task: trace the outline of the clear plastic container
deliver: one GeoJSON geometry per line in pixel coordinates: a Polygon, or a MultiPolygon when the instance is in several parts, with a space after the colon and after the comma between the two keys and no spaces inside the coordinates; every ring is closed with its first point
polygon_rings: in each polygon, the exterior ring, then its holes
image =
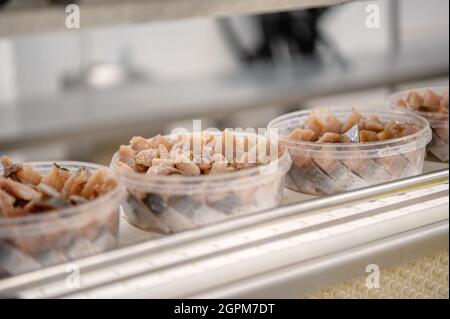
{"type": "MultiPolygon", "coordinates": [[[[120,205],[125,195],[124,188],[118,180],[118,187],[96,199],[80,205],[41,214],[15,218],[0,218],[0,278],[23,273],[103,252],[117,247],[118,241],[118,232],[120,205]]],[[[77,162],[58,162],[58,165],[71,171],[76,171],[83,166],[93,172],[98,169],[106,169],[108,174],[116,180],[114,173],[105,167],[93,164],[77,162]]],[[[53,167],[53,162],[34,162],[29,164],[42,175],[49,171],[53,167]]],[[[0,168],[1,175],[4,169],[0,168]]]]}
{"type": "Polygon", "coordinates": [[[152,176],[119,169],[118,164],[118,152],[113,156],[111,167],[123,181],[128,191],[128,197],[123,205],[123,209],[128,221],[141,229],[162,234],[168,234],[196,228],[240,215],[259,212],[276,207],[281,203],[284,187],[284,177],[291,164],[289,153],[285,152],[278,159],[266,165],[241,170],[236,172],[214,175],[188,176],[152,176]]]}
{"type": "MultiPolygon", "coordinates": [[[[431,130],[426,120],[418,116],[387,109],[360,108],[356,110],[366,116],[377,115],[383,122],[396,121],[414,123],[418,126],[419,131],[412,135],[383,141],[363,143],[341,143],[337,144],[327,143],[316,143],[296,140],[288,138],[289,133],[307,120],[311,111],[307,110],[290,113],[279,117],[270,122],[268,126],[269,129],[278,129],[280,143],[284,144],[290,152],[293,164],[286,177],[286,187],[294,191],[314,195],[326,195],[339,193],[404,178],[422,173],[425,153],[425,147],[431,139],[431,130]]],[[[352,108],[330,108],[330,110],[340,121],[345,122],[352,112],[352,108]]]]}
{"type": "MultiPolygon", "coordinates": [[[[427,151],[440,161],[444,162],[448,162],[449,158],[449,118],[448,114],[415,111],[409,110],[412,112],[428,120],[432,130],[432,141],[427,147],[427,151]]],[[[450,88],[447,87],[427,87],[423,88],[420,88],[399,92],[392,95],[388,98],[388,104],[391,108],[404,111],[409,109],[398,107],[398,101],[406,98],[410,92],[414,91],[423,96],[426,91],[430,89],[438,94],[442,94],[450,88]]]]}

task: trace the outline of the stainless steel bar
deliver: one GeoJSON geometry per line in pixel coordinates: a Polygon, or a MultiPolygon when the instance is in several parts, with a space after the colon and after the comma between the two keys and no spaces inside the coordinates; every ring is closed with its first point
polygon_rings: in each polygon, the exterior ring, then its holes
{"type": "MultiPolygon", "coordinates": [[[[270,244],[263,244],[247,249],[238,247],[232,253],[224,253],[221,257],[228,261],[223,265],[191,272],[187,274],[182,270],[188,268],[192,265],[202,265],[213,262],[214,258],[205,258],[205,260],[178,266],[156,273],[142,273],[132,277],[126,277],[122,280],[97,286],[65,297],[72,297],[85,295],[103,298],[112,296],[130,298],[185,298],[201,291],[237,282],[277,269],[322,257],[334,253],[393,236],[400,233],[442,221],[448,222],[448,202],[438,207],[417,211],[416,213],[404,215],[400,218],[389,218],[382,222],[376,222],[370,226],[361,226],[336,234],[335,232],[327,234],[328,230],[334,227],[328,227],[299,236],[293,236],[288,239],[282,240],[273,239],[270,244]],[[152,283],[152,278],[176,273],[176,279],[163,284],[144,284],[148,282],[152,283]],[[236,261],[235,255],[241,256],[236,261]],[[130,290],[126,287],[135,287],[130,290]],[[302,240],[294,239],[302,237],[302,240]]],[[[396,211],[392,211],[391,214],[397,215],[396,211]]],[[[240,237],[239,232],[235,236],[240,237]]],[[[316,269],[318,273],[321,269],[316,269]]]]}
{"type": "Polygon", "coordinates": [[[448,220],[416,229],[371,243],[302,263],[274,270],[261,275],[226,286],[220,287],[189,296],[187,298],[297,298],[304,294],[358,277],[367,275],[364,271],[368,264],[377,264],[381,270],[431,253],[448,249],[449,245],[449,227],[448,220]]]}
{"type": "MultiPolygon", "coordinates": [[[[151,22],[195,17],[212,16],[227,16],[227,15],[264,13],[336,5],[356,0],[222,0],[148,0],[144,1],[138,0],[79,0],[81,12],[81,27],[86,28],[97,26],[106,26],[122,24],[151,22]]],[[[0,11],[0,36],[11,36],[30,33],[67,30],[64,23],[66,18],[65,7],[40,3],[36,1],[29,1],[21,5],[24,0],[12,0],[12,4],[0,11]]]]}
{"type": "MultiPolygon", "coordinates": [[[[335,226],[353,222],[384,214],[387,210],[395,212],[405,206],[407,207],[432,200],[444,197],[448,197],[448,190],[412,199],[413,200],[394,204],[371,210],[351,216],[341,218],[328,222],[323,222],[312,226],[285,232],[259,240],[255,240],[247,243],[243,243],[238,246],[223,249],[196,257],[189,258],[160,267],[138,272],[112,280],[104,284],[108,286],[119,285],[123,282],[139,278],[145,278],[168,270],[186,267],[192,264],[199,263],[221,256],[225,256],[234,252],[258,247],[278,241],[287,240],[303,235],[316,233],[331,228],[335,226]]],[[[77,293],[95,292],[101,285],[85,288],[77,293]]],[[[71,291],[67,291],[54,297],[69,297],[74,293],[71,291]]],[[[420,217],[411,218],[416,221],[421,218],[420,217]]],[[[334,248],[340,250],[337,246],[334,248]]],[[[183,294],[176,297],[184,296],[183,294]]]]}

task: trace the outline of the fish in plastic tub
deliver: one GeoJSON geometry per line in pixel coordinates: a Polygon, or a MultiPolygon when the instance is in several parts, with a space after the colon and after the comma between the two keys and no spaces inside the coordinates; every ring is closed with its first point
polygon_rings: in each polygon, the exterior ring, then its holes
{"type": "Polygon", "coordinates": [[[448,162],[449,158],[449,92],[448,87],[429,87],[414,89],[397,93],[389,97],[388,104],[392,109],[410,111],[425,118],[430,123],[433,137],[431,143],[427,146],[427,150],[430,155],[429,159],[433,158],[443,162],[448,162]]]}
{"type": "Polygon", "coordinates": [[[7,157],[3,157],[0,173],[0,277],[13,276],[107,251],[117,247],[120,205],[125,195],[125,189],[110,169],[95,164],[76,162],[36,162],[21,164],[11,162],[7,157]]]}
{"type": "Polygon", "coordinates": [[[293,164],[286,177],[286,187],[297,192],[313,195],[329,195],[362,188],[420,174],[422,173],[426,146],[431,141],[431,130],[427,121],[419,116],[387,109],[358,109],[346,107],[342,108],[324,108],[294,112],[278,117],[269,123],[268,128],[278,130],[280,144],[284,145],[290,152],[293,164]]]}
{"type": "Polygon", "coordinates": [[[152,138],[134,137],[128,145],[122,145],[112,159],[111,166],[124,183],[128,191],[128,197],[123,207],[127,220],[132,224],[144,230],[161,234],[169,234],[197,228],[247,214],[259,212],[276,207],[281,203],[284,186],[284,177],[291,164],[289,153],[280,148],[264,136],[250,133],[225,131],[213,133],[204,132],[165,136],[158,135],[152,138]]]}

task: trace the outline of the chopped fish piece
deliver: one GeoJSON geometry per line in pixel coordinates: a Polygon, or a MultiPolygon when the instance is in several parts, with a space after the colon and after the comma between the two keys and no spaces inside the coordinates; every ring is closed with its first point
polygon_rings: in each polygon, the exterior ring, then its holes
{"type": "Polygon", "coordinates": [[[62,190],[61,189],[61,194],[62,198],[67,199],[71,196],[74,195],[80,195],[90,176],[89,170],[82,168],[70,176],[65,183],[62,190]]]}
{"type": "Polygon", "coordinates": [[[325,127],[325,123],[320,119],[318,115],[313,112],[305,124],[304,128],[313,131],[314,133],[312,140],[317,140],[322,134],[325,127]]]}
{"type": "Polygon", "coordinates": [[[134,170],[135,168],[136,170],[135,152],[130,147],[123,145],[119,147],[119,161],[126,164],[127,165],[134,170]]]}
{"type": "Polygon", "coordinates": [[[366,121],[364,125],[365,129],[366,130],[371,131],[375,133],[378,133],[383,131],[384,129],[384,125],[378,121],[370,120],[368,121],[366,121]]]}
{"type": "Polygon", "coordinates": [[[135,137],[133,137],[130,141],[131,149],[136,152],[140,152],[147,149],[151,148],[152,144],[147,140],[139,136],[135,137]]]}
{"type": "Polygon", "coordinates": [[[26,184],[35,185],[39,184],[41,180],[40,174],[32,169],[29,165],[16,164],[10,161],[8,157],[3,156],[1,161],[3,166],[3,174],[5,178],[10,177],[15,180],[22,183],[26,184]]]}
{"type": "Polygon", "coordinates": [[[201,174],[201,170],[200,169],[196,164],[191,162],[187,162],[183,161],[184,162],[178,163],[177,162],[176,167],[183,175],[192,176],[196,176],[201,174]]]}
{"type": "Polygon", "coordinates": [[[163,145],[168,150],[172,148],[173,144],[170,140],[159,134],[159,135],[156,136],[150,139],[149,138],[151,148],[158,148],[159,145],[163,145]]]}
{"type": "Polygon", "coordinates": [[[22,167],[22,165],[20,164],[15,164],[12,162],[10,160],[7,156],[3,156],[1,160],[1,161],[3,168],[3,177],[7,178],[10,177],[11,177],[17,173],[22,167]]]}
{"type": "Polygon", "coordinates": [[[431,90],[427,90],[424,96],[423,101],[423,105],[421,106],[429,107],[427,108],[439,110],[439,108],[441,104],[441,96],[438,95],[438,94],[431,90]]]}
{"type": "Polygon", "coordinates": [[[32,188],[24,184],[22,184],[13,180],[9,178],[5,179],[0,177],[0,189],[4,189],[3,190],[16,198],[28,201],[33,200],[37,200],[41,198],[41,194],[36,191],[32,188]]]}
{"type": "Polygon", "coordinates": [[[157,149],[145,149],[147,150],[140,151],[136,156],[135,160],[137,164],[149,167],[151,168],[153,159],[155,159],[159,157],[159,150],[157,149]]]}
{"type": "MultiPolygon", "coordinates": [[[[100,187],[104,182],[105,177],[107,173],[103,170],[97,170],[88,178],[80,194],[83,198],[89,199],[93,197],[97,197],[99,195],[98,192],[100,187]]],[[[73,197],[73,195],[70,196],[73,197]]]]}
{"type": "Polygon", "coordinates": [[[327,132],[323,134],[318,141],[320,143],[339,143],[341,140],[341,135],[337,133],[331,132],[327,132]]]}
{"type": "Polygon", "coordinates": [[[42,180],[42,183],[46,184],[52,187],[59,192],[61,191],[65,183],[70,176],[70,172],[68,170],[62,169],[57,165],[55,163],[52,168],[42,180]]]}
{"type": "Polygon", "coordinates": [[[358,112],[354,109],[352,113],[345,124],[343,125],[342,130],[344,132],[346,132],[356,125],[357,125],[362,121],[360,120],[364,120],[364,117],[358,112]]]}
{"type": "Polygon", "coordinates": [[[309,141],[313,141],[316,134],[315,132],[309,129],[305,129],[297,128],[290,133],[289,138],[298,140],[309,141]]]}
{"type": "Polygon", "coordinates": [[[324,128],[324,132],[330,132],[338,134],[342,133],[343,125],[339,120],[334,114],[330,114],[327,119],[326,122],[326,124],[324,128]]]}
{"type": "Polygon", "coordinates": [[[424,100],[420,94],[414,91],[411,91],[407,97],[407,102],[410,106],[415,107],[419,107],[423,105],[424,101],[424,100]]]}
{"type": "Polygon", "coordinates": [[[360,135],[359,140],[360,138],[360,142],[371,142],[378,141],[378,137],[376,132],[367,130],[361,130],[359,134],[360,135]]]}
{"type": "Polygon", "coordinates": [[[159,158],[162,159],[170,159],[170,155],[168,150],[165,145],[161,144],[158,147],[159,154],[159,158]]]}
{"type": "Polygon", "coordinates": [[[15,198],[4,191],[0,189],[0,216],[4,214],[7,214],[7,212],[13,210],[14,208],[14,204],[16,200],[15,198]]]}
{"type": "Polygon", "coordinates": [[[183,173],[179,170],[175,168],[165,165],[161,165],[157,166],[153,166],[148,169],[147,174],[150,175],[154,175],[167,176],[180,174],[183,173]]]}

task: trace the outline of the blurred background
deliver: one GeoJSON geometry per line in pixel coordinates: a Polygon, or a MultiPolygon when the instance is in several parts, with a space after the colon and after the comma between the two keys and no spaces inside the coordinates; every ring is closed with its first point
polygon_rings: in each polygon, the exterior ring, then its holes
{"type": "Polygon", "coordinates": [[[81,3],[81,28],[70,30],[52,24],[54,13],[65,10],[58,1],[0,0],[0,155],[7,154],[17,160],[82,160],[109,164],[110,158],[120,144],[125,144],[134,135],[151,136],[180,126],[191,127],[193,119],[201,119],[204,128],[248,127],[263,128],[273,117],[293,110],[318,106],[344,105],[381,107],[390,93],[403,88],[432,84],[448,85],[449,34],[449,0],[330,1],[330,3],[347,2],[341,5],[248,15],[239,12],[219,17],[210,17],[206,7],[178,6],[177,12],[186,12],[181,19],[158,21],[154,16],[172,13],[171,1],[182,4],[182,0],[146,0],[157,2],[162,11],[152,12],[152,19],[147,19],[137,0],[130,0],[131,5],[114,20],[108,13],[109,0],[96,0],[96,7],[86,9],[88,27],[83,26],[83,3],[81,3]],[[366,26],[368,4],[379,9],[379,29],[366,26]],[[131,20],[127,23],[127,14],[139,18],[131,20]]]}

